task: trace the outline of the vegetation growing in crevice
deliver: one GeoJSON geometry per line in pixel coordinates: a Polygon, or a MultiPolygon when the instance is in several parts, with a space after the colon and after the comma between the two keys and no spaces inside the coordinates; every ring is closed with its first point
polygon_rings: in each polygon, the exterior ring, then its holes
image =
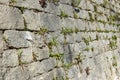
{"type": "Polygon", "coordinates": [[[81,1],[82,0],[72,0],[71,5],[74,7],[78,7],[81,1]]]}
{"type": "Polygon", "coordinates": [[[60,16],[61,20],[63,18],[67,18],[68,17],[68,13],[67,15],[64,11],[61,10],[60,16]]]}
{"type": "Polygon", "coordinates": [[[85,51],[89,51],[90,49],[91,48],[87,47],[83,50],[85,51]]]}
{"type": "Polygon", "coordinates": [[[88,15],[89,13],[89,18],[91,19],[89,19],[92,23],[94,20],[92,15],[93,14],[89,12],[88,15]]]}
{"type": "Polygon", "coordinates": [[[112,64],[115,68],[118,64],[117,63],[117,59],[115,55],[113,57],[113,62],[112,64]]]}
{"type": "Polygon", "coordinates": [[[57,59],[57,60],[61,60],[62,59],[64,54],[62,53],[55,53],[51,52],[49,56],[57,59]]]}
{"type": "Polygon", "coordinates": [[[51,53],[52,50],[52,47],[55,46],[56,48],[58,44],[57,39],[57,37],[52,37],[52,38],[47,44],[48,47],[51,53]]]}
{"type": "Polygon", "coordinates": [[[22,48],[21,50],[20,48],[18,51],[18,65],[22,67],[22,69],[24,69],[23,66],[24,63],[21,61],[21,56],[23,52],[22,48]]]}
{"type": "Polygon", "coordinates": [[[85,44],[88,45],[89,45],[89,39],[85,38],[83,38],[85,44]]]}
{"type": "Polygon", "coordinates": [[[18,2],[15,0],[10,0],[9,2],[9,6],[10,4],[11,6],[15,4],[16,3],[18,2]]]}
{"type": "Polygon", "coordinates": [[[48,33],[48,29],[44,26],[42,26],[39,31],[39,34],[43,37],[43,41],[46,45],[47,43],[46,44],[45,34],[48,33]]]}
{"type": "Polygon", "coordinates": [[[76,19],[80,18],[79,17],[77,13],[76,12],[72,13],[75,15],[72,16],[76,19]]]}
{"type": "Polygon", "coordinates": [[[109,45],[111,49],[115,49],[117,46],[117,42],[112,40],[110,40],[109,45]]]}

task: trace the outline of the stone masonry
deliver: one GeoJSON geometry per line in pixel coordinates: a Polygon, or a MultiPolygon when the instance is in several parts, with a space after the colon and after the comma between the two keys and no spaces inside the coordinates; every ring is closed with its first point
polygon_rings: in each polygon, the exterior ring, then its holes
{"type": "Polygon", "coordinates": [[[120,80],[120,0],[0,0],[0,80],[120,80]]]}

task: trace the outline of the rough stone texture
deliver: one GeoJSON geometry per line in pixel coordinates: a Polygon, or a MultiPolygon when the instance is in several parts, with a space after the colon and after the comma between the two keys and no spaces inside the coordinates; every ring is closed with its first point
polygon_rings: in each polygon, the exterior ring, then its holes
{"type": "Polygon", "coordinates": [[[18,54],[16,50],[7,50],[3,52],[3,57],[2,55],[3,58],[2,63],[4,67],[10,67],[8,66],[13,67],[18,65],[18,54]]]}
{"type": "Polygon", "coordinates": [[[8,30],[4,32],[4,37],[6,41],[7,42],[9,47],[19,48],[24,47],[29,47],[30,45],[29,41],[27,41],[26,34],[27,36],[26,32],[20,32],[13,30],[8,30]]]}
{"type": "Polygon", "coordinates": [[[11,7],[2,5],[0,5],[0,21],[1,19],[0,24],[0,29],[24,29],[24,24],[22,14],[20,10],[16,8],[11,7]]]}
{"type": "Polygon", "coordinates": [[[44,2],[48,5],[41,5],[40,0],[0,0],[0,64],[0,80],[120,80],[120,22],[120,0],[57,0],[47,0],[44,2]]]}

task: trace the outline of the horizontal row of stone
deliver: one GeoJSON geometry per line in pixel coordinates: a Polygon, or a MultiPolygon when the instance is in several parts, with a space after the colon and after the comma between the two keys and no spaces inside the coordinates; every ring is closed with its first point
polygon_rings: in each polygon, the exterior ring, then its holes
{"type": "MultiPolygon", "coordinates": [[[[14,2],[13,3],[12,5],[21,7],[32,8],[40,10],[43,10],[49,12],[57,13],[55,12],[59,13],[60,12],[59,9],[64,9],[62,10],[66,9],[64,10],[69,9],[73,10],[72,9],[71,4],[74,4],[72,3],[77,4],[79,4],[77,6],[82,8],[83,9],[88,9],[92,11],[94,11],[94,5],[98,4],[96,3],[102,4],[106,3],[102,0],[101,1],[95,0],[90,1],[92,0],[81,0],[80,2],[78,1],[65,0],[64,2],[64,0],[60,0],[58,4],[60,4],[56,6],[55,3],[57,2],[52,1],[53,3],[47,1],[47,7],[44,9],[43,9],[39,3],[39,0],[29,1],[18,0],[14,2]]],[[[114,11],[119,11],[117,9],[117,7],[114,6],[118,6],[119,6],[119,3],[118,3],[114,1],[110,2],[108,1],[107,5],[104,6],[107,6],[107,9],[112,7],[108,6],[112,4],[114,5],[113,9],[114,8],[115,9],[116,8],[116,10],[114,11]]],[[[9,5],[10,1],[12,4],[12,1],[6,0],[1,0],[0,3],[3,3],[9,5]]],[[[101,7],[101,5],[97,5],[97,7],[101,7]]],[[[107,10],[101,9],[105,11],[107,10]]],[[[119,9],[119,7],[118,8],[119,9]]]]}
{"type": "MultiPolygon", "coordinates": [[[[99,22],[98,23],[94,22],[87,21],[78,19],[70,18],[66,18],[62,19],[56,15],[50,14],[45,14],[44,12],[36,13],[34,11],[28,10],[24,10],[26,11],[22,14],[20,10],[19,9],[7,6],[0,5],[0,10],[1,12],[0,17],[1,15],[0,20],[1,18],[0,25],[1,23],[0,28],[1,29],[26,29],[27,26],[27,29],[32,30],[38,30],[43,26],[48,28],[48,30],[52,31],[59,30],[63,27],[72,27],[72,28],[76,27],[81,30],[89,29],[90,30],[96,30],[96,28],[97,28],[104,30],[119,30],[116,26],[116,24],[114,28],[113,25],[106,24],[104,28],[104,24],[99,22]]],[[[83,17],[84,17],[85,13],[83,13],[79,14],[83,17]]],[[[70,13],[69,11],[68,13],[70,13]]]]}
{"type": "MultiPolygon", "coordinates": [[[[108,80],[109,78],[112,79],[117,78],[114,76],[119,76],[119,72],[118,71],[116,75],[116,69],[118,69],[119,71],[120,65],[119,61],[120,59],[119,55],[120,53],[118,49],[117,50],[111,51],[109,51],[103,54],[100,54],[96,56],[92,56],[92,58],[88,58],[89,56],[90,55],[86,55],[86,58],[82,59],[82,61],[76,65],[71,65],[70,67],[55,68],[56,64],[56,61],[52,58],[46,59],[41,62],[33,62],[29,64],[23,65],[23,69],[21,66],[17,66],[12,68],[9,67],[5,68],[2,69],[2,75],[5,75],[1,78],[7,80],[8,80],[8,78],[12,80],[24,80],[28,79],[35,80],[37,79],[46,80],[58,78],[62,79],[66,77],[71,80],[79,79],[82,80],[87,79],[87,78],[92,80],[97,79],[97,80],[102,79],[108,80]],[[67,70],[65,69],[67,68],[67,70]],[[100,76],[102,77],[99,77],[100,76]]],[[[4,56],[7,55],[11,54],[10,53],[15,55],[18,54],[14,52],[15,50],[10,50],[12,51],[9,52],[5,51],[4,56]]],[[[11,63],[17,61],[12,59],[11,62],[11,63]]],[[[10,60],[7,60],[9,64],[10,60]]]]}
{"type": "Polygon", "coordinates": [[[83,42],[85,42],[85,39],[88,43],[88,41],[90,42],[95,40],[95,41],[99,40],[97,41],[102,40],[108,40],[114,38],[117,40],[117,37],[119,41],[119,33],[106,33],[90,32],[78,32],[77,34],[75,33],[71,33],[67,35],[64,35],[59,32],[46,33],[43,35],[39,34],[39,32],[37,32],[37,34],[27,31],[22,31],[10,30],[6,30],[3,35],[1,33],[0,36],[1,36],[0,41],[2,45],[1,45],[1,49],[4,48],[3,46],[7,45],[8,47],[13,48],[24,48],[32,46],[41,47],[45,46],[46,44],[47,42],[47,44],[54,39],[54,42],[60,44],[58,43],[62,44],[66,41],[68,43],[83,42]],[[6,45],[5,43],[6,40],[6,45]],[[65,38],[66,36],[66,40],[65,38]]]}

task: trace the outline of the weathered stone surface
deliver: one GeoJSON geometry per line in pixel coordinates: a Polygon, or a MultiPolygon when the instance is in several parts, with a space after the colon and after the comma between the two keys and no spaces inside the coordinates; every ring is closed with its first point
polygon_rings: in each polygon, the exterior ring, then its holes
{"type": "Polygon", "coordinates": [[[0,29],[24,29],[24,25],[23,21],[22,14],[19,9],[7,6],[0,5],[0,21],[1,19],[0,24],[0,29]]]}
{"type": "Polygon", "coordinates": [[[56,63],[54,59],[50,58],[50,59],[43,60],[42,62],[34,62],[28,65],[28,69],[31,77],[33,77],[44,73],[50,71],[48,70],[52,70],[56,65],[55,63],[56,63]]]}
{"type": "Polygon", "coordinates": [[[10,70],[5,73],[3,80],[26,80],[30,79],[30,77],[28,71],[26,69],[24,70],[20,67],[14,67],[16,68],[11,68],[10,70]]]}
{"type": "Polygon", "coordinates": [[[1,53],[2,53],[5,48],[6,50],[6,44],[4,40],[3,41],[3,36],[1,31],[0,33],[0,55],[1,57],[1,53]]]}
{"type": "Polygon", "coordinates": [[[7,50],[3,52],[2,65],[5,67],[10,67],[8,66],[12,67],[17,66],[19,64],[18,59],[18,54],[16,50],[7,50]]]}
{"type": "Polygon", "coordinates": [[[14,30],[8,30],[4,32],[4,37],[6,41],[7,42],[9,47],[18,48],[23,48],[21,47],[25,48],[23,47],[28,47],[32,44],[27,40],[27,36],[26,38],[27,34],[24,30],[23,32],[14,30]]]}
{"type": "Polygon", "coordinates": [[[115,0],[106,0],[108,1],[103,0],[0,0],[0,58],[0,80],[120,80],[120,52],[119,47],[120,49],[119,16],[120,10],[119,6],[119,1],[115,0]],[[45,4],[47,6],[42,7],[45,4]],[[47,27],[47,30],[43,29],[47,27]],[[61,29],[65,27],[65,30],[61,29]]]}
{"type": "Polygon", "coordinates": [[[33,59],[32,48],[29,48],[25,49],[21,49],[22,52],[20,56],[20,59],[22,63],[28,63],[33,61],[33,59]]]}
{"type": "Polygon", "coordinates": [[[68,71],[68,78],[71,80],[79,80],[79,79],[81,76],[79,68],[77,65],[74,65],[71,67],[70,68],[68,71]]]}
{"type": "Polygon", "coordinates": [[[27,28],[31,30],[40,30],[40,27],[46,27],[48,30],[53,31],[60,29],[61,25],[60,22],[60,18],[56,16],[52,15],[54,14],[47,15],[49,14],[40,13],[36,13],[28,11],[24,11],[26,12],[23,14],[25,18],[27,24],[27,28]]]}
{"type": "Polygon", "coordinates": [[[35,48],[32,48],[32,54],[34,54],[35,55],[37,60],[40,60],[45,59],[49,57],[49,51],[48,47],[44,47],[43,49],[37,48],[33,47],[35,48]]]}

